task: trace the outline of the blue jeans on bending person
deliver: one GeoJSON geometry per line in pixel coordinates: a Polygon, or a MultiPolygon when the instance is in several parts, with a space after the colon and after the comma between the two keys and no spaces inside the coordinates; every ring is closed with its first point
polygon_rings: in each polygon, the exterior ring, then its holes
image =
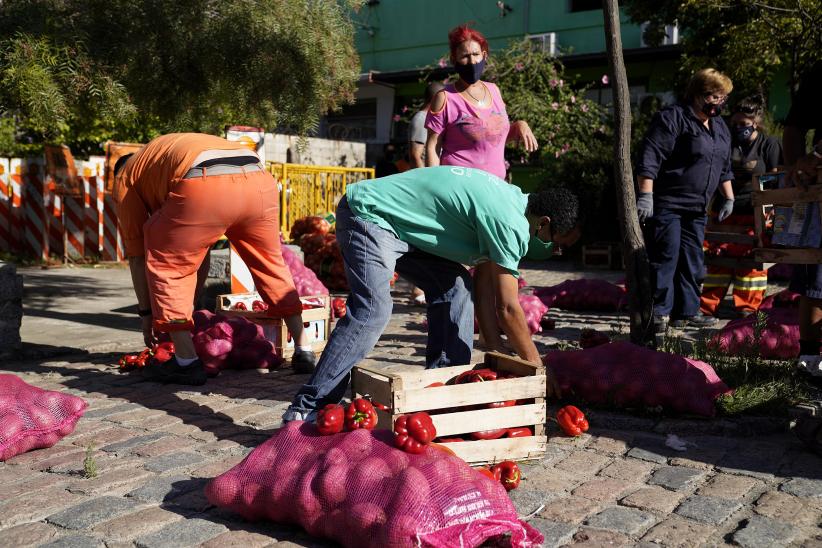
{"type": "Polygon", "coordinates": [[[471,296],[471,277],[463,265],[418,250],[397,238],[395,234],[371,222],[355,217],[344,197],[337,209],[337,241],[341,249],[350,290],[346,315],[338,320],[313,374],[306,384],[300,388],[283,420],[313,420],[317,410],[329,403],[339,403],[346,394],[352,370],[373,348],[389,322],[393,306],[390,284],[395,271],[424,291],[427,303],[428,337],[425,365],[429,368],[469,364],[473,345],[474,327],[474,314],[471,296]]]}

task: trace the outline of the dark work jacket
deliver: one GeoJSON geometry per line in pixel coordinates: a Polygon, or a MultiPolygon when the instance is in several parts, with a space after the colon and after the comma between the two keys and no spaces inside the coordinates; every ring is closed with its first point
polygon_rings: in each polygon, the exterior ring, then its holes
{"type": "Polygon", "coordinates": [[[705,213],[709,202],[720,182],[734,179],[730,161],[731,139],[729,129],[721,117],[710,118],[708,129],[686,104],[676,104],[664,108],[655,115],[644,138],[640,157],[637,167],[637,176],[653,179],[654,210],[666,209],[705,213]]]}

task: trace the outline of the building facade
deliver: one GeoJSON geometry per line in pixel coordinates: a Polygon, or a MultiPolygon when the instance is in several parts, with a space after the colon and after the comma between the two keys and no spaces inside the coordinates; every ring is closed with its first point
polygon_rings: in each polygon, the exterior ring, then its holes
{"type": "MultiPolygon", "coordinates": [[[[603,15],[600,0],[412,0],[371,0],[352,16],[356,26],[356,44],[362,67],[356,103],[324,119],[320,134],[329,138],[364,141],[369,144],[369,157],[373,158],[386,142],[402,143],[406,137],[404,119],[420,103],[424,87],[422,77],[445,78],[450,66],[447,39],[448,30],[467,22],[486,36],[492,54],[527,36],[537,46],[557,56],[565,65],[567,73],[579,83],[592,84],[589,97],[604,104],[611,103],[610,89],[599,82],[607,70],[603,15]]],[[[632,100],[636,104],[648,95],[657,95],[668,101],[674,100],[672,89],[676,61],[680,54],[677,29],[669,27],[666,43],[655,48],[643,44],[641,27],[622,14],[622,38],[632,100]]]]}

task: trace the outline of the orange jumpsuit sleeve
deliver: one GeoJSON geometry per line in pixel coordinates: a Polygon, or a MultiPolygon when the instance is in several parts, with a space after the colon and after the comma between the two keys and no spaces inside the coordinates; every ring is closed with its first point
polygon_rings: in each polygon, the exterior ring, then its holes
{"type": "Polygon", "coordinates": [[[114,199],[117,205],[118,224],[123,240],[127,257],[145,256],[143,226],[150,216],[143,201],[134,187],[123,184],[115,185],[114,199]]]}

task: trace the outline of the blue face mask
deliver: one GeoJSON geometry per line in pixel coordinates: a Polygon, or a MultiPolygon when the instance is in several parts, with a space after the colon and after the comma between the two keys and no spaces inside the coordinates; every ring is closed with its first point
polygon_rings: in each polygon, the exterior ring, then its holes
{"type": "Polygon", "coordinates": [[[535,234],[530,238],[525,258],[529,260],[536,261],[546,260],[552,256],[554,244],[552,241],[546,242],[543,241],[535,234]]]}
{"type": "Polygon", "coordinates": [[[464,65],[460,64],[456,64],[454,68],[462,80],[469,84],[472,84],[480,80],[484,70],[485,64],[485,60],[483,59],[477,63],[464,65]]]}
{"type": "Polygon", "coordinates": [[[733,129],[733,137],[737,143],[747,143],[756,129],[754,126],[735,126],[733,129]]]}

